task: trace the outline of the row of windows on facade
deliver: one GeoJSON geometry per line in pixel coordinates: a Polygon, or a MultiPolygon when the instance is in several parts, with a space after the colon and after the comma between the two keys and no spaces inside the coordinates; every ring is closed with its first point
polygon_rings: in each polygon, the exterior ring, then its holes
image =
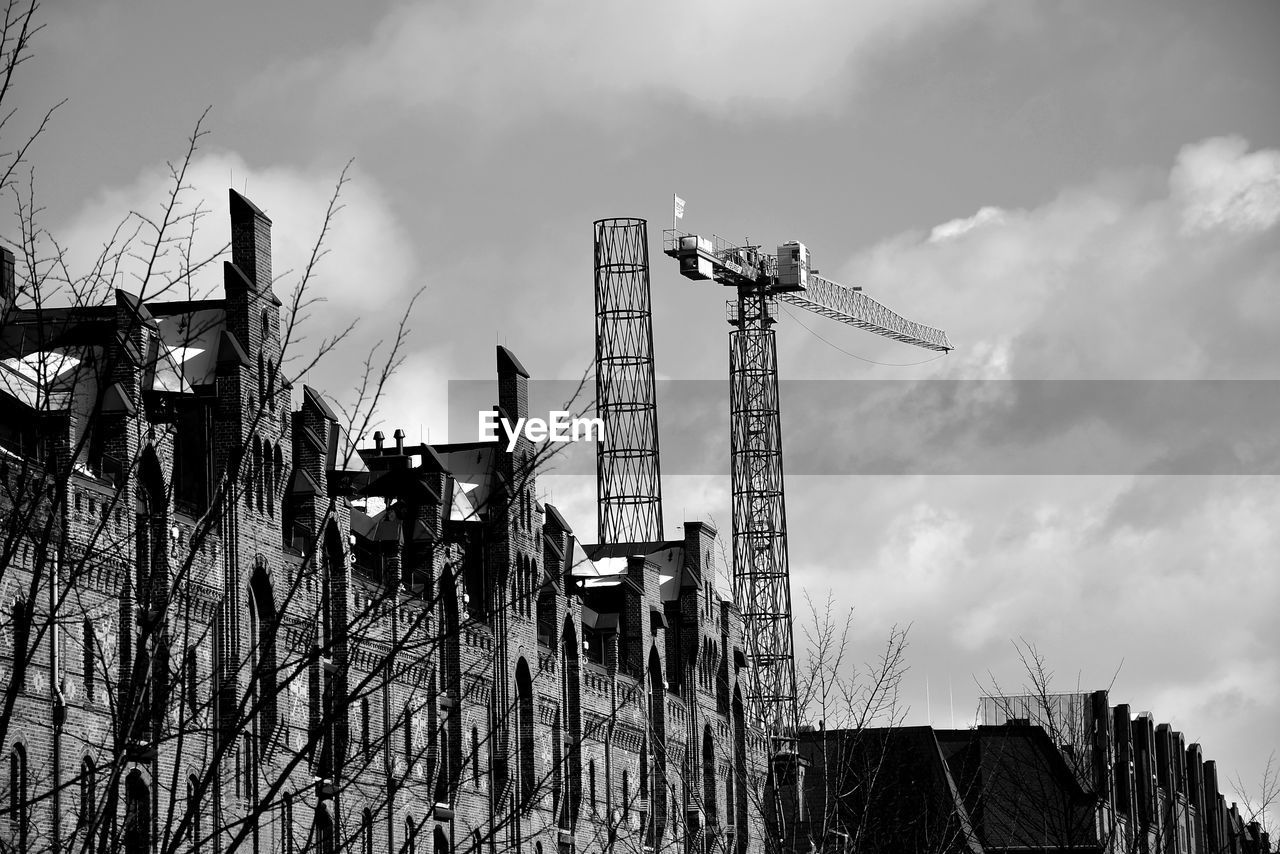
{"type": "MultiPolygon", "coordinates": [[[[150,838],[154,836],[154,828],[150,826],[150,808],[149,793],[136,771],[125,780],[125,818],[123,835],[114,815],[106,818],[105,837],[111,850],[118,850],[120,842],[126,854],[151,851],[150,838]]],[[[30,784],[26,748],[19,742],[10,752],[8,820],[10,838],[21,852],[28,850],[32,834],[30,784]]],[[[82,762],[79,781],[79,802],[76,816],[77,830],[87,833],[99,822],[98,766],[87,756],[82,762]]],[[[194,854],[198,854],[207,840],[201,794],[204,784],[197,775],[190,775],[187,780],[183,836],[194,854]]],[[[279,807],[279,827],[283,851],[287,854],[295,854],[301,850],[292,793],[284,792],[279,807]]],[[[362,811],[359,838],[361,854],[375,854],[374,811],[367,808],[362,811]]],[[[314,839],[320,851],[334,851],[335,832],[326,813],[318,813],[314,839]]],[[[403,854],[416,854],[420,831],[428,826],[429,819],[425,817],[418,823],[406,817],[402,850],[403,854]]],[[[433,835],[432,849],[435,854],[447,854],[449,847],[444,831],[437,827],[433,835]]],[[[478,832],[474,841],[478,844],[480,840],[478,832]]]]}
{"type": "MultiPolygon", "coordinates": [[[[24,846],[30,830],[29,772],[25,745],[15,744],[10,755],[9,816],[11,833],[24,846]]],[[[93,826],[99,805],[98,768],[93,759],[87,756],[80,763],[78,827],[93,826]]],[[[703,763],[704,791],[701,805],[713,825],[717,815],[715,746],[709,725],[703,735],[703,763]]],[[[187,782],[186,817],[186,837],[197,848],[202,837],[200,794],[204,785],[198,775],[190,775],[187,782]]],[[[253,777],[257,764],[252,758],[252,746],[247,734],[243,739],[243,752],[236,755],[235,795],[239,797],[252,791],[253,777]]],[[[624,769],[621,773],[621,817],[629,823],[635,801],[632,796],[630,772],[624,769]]],[[[594,815],[599,815],[602,807],[598,792],[596,760],[590,759],[587,771],[590,809],[594,815]]],[[[283,826],[287,847],[293,836],[292,795],[286,791],[282,797],[283,826]]],[[[641,758],[641,789],[634,794],[648,804],[650,793],[648,787],[650,765],[645,749],[641,758]]],[[[480,784],[478,729],[472,728],[472,782],[478,788],[480,784]]],[[[735,805],[735,777],[730,772],[725,782],[725,804],[735,805]]],[[[679,815],[678,795],[673,787],[671,791],[671,815],[679,815]]],[[[436,789],[436,803],[451,803],[446,792],[436,789]]],[[[406,727],[406,754],[412,754],[412,736],[406,727]]],[[[606,814],[613,814],[612,797],[608,794],[604,805],[606,814]]],[[[566,820],[569,813],[558,804],[553,807],[566,820]]],[[[413,826],[410,818],[406,840],[413,839],[413,826]]],[[[371,819],[372,811],[365,809],[365,817],[371,819]]],[[[559,802],[561,793],[557,784],[556,797],[559,802]]]]}
{"type": "MultiPolygon", "coordinates": [[[[521,772],[521,786],[526,803],[532,802],[538,788],[533,769],[533,722],[531,688],[527,667],[517,673],[518,715],[518,762],[521,772]]],[[[18,744],[11,755],[10,816],[18,833],[24,833],[28,815],[27,778],[25,749],[18,744]]],[[[716,786],[716,754],[711,726],[707,724],[703,736],[703,779],[702,806],[714,824],[717,811],[716,786]]],[[[448,768],[448,727],[442,726],[432,730],[432,742],[439,742],[439,755],[445,759],[438,774],[434,796],[437,803],[452,803],[453,779],[448,768]]],[[[252,740],[245,734],[241,751],[236,752],[236,794],[252,791],[254,773],[259,763],[255,760],[252,740]]],[[[83,762],[81,780],[81,822],[90,820],[97,801],[95,787],[96,771],[92,758],[86,757],[83,762]]],[[[413,717],[410,706],[406,704],[402,720],[406,768],[412,768],[417,757],[414,751],[413,717]]],[[[363,697],[360,709],[361,752],[368,758],[372,753],[369,700],[363,697]]],[[[479,728],[471,727],[471,781],[478,789],[481,777],[479,728]]],[[[562,800],[560,760],[556,761],[554,786],[555,808],[567,828],[572,822],[571,812],[562,800]]],[[[587,768],[589,801],[593,814],[599,814],[596,762],[591,758],[587,768]]],[[[640,765],[642,797],[649,799],[650,764],[647,738],[642,747],[640,765]]],[[[629,771],[622,770],[621,781],[623,815],[629,819],[632,801],[629,771]]],[[[733,771],[726,776],[725,802],[732,807],[735,803],[733,771]]],[[[671,791],[671,807],[673,816],[679,813],[676,791],[671,791]]],[[[199,820],[198,802],[188,803],[194,822],[199,820]]],[[[199,778],[192,777],[190,792],[194,795],[200,788],[199,778]]],[[[559,731],[560,718],[558,713],[555,727],[559,731]]],[[[661,790],[653,792],[654,797],[661,797],[661,790]]],[[[189,669],[195,659],[188,657],[189,669]]]]}

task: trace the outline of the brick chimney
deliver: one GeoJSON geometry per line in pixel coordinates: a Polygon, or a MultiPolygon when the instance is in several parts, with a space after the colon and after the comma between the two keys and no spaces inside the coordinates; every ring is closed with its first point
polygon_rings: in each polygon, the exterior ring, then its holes
{"type": "Polygon", "coordinates": [[[16,298],[15,265],[15,256],[10,250],[0,247],[0,320],[11,309],[16,298]]]}
{"type": "Polygon", "coordinates": [[[249,280],[259,292],[270,288],[272,280],[271,247],[271,220],[249,200],[232,189],[229,193],[230,205],[232,261],[249,280]]]}
{"type": "Polygon", "coordinates": [[[497,367],[499,391],[499,406],[505,416],[513,422],[518,418],[528,417],[528,382],[529,374],[513,353],[505,347],[497,346],[497,367]]]}

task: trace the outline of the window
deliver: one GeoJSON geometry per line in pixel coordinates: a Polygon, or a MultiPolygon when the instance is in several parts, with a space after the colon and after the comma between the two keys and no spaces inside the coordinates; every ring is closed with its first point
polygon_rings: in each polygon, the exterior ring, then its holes
{"type": "Polygon", "coordinates": [[[247,799],[253,797],[254,770],[255,763],[252,739],[247,733],[242,736],[243,772],[244,777],[243,784],[243,796],[247,799]]]}
{"type": "Polygon", "coordinates": [[[96,768],[91,758],[87,757],[82,762],[80,784],[80,805],[78,819],[78,826],[87,827],[92,825],[95,816],[96,794],[96,768]]]}
{"type": "Polygon", "coordinates": [[[187,648],[184,656],[183,677],[185,700],[189,715],[194,718],[199,713],[199,694],[198,683],[199,677],[197,653],[195,647],[187,648]]]}
{"type": "Polygon", "coordinates": [[[18,840],[18,851],[28,851],[29,819],[27,756],[24,745],[18,744],[13,747],[10,758],[9,823],[12,836],[18,840]]]}
{"type": "Polygon", "coordinates": [[[286,791],[282,798],[282,829],[284,854],[295,854],[296,849],[295,844],[292,795],[286,791]]]}
{"type": "Polygon", "coordinates": [[[435,777],[434,802],[438,804],[446,804],[451,803],[451,785],[449,761],[449,749],[448,732],[442,729],[439,734],[439,747],[437,754],[435,777]]]}
{"type": "Polygon", "coordinates": [[[473,785],[478,788],[480,784],[480,771],[479,764],[480,756],[478,728],[473,726],[471,730],[471,754],[472,776],[473,785]]]}
{"type": "Polygon", "coordinates": [[[93,702],[95,698],[95,673],[94,662],[96,647],[96,638],[92,621],[87,616],[83,622],[82,632],[83,652],[83,683],[87,702],[93,702]]]}
{"type": "Polygon", "coordinates": [[[199,788],[200,784],[197,776],[190,775],[187,782],[187,839],[191,842],[191,852],[199,852],[202,840],[201,815],[200,809],[199,788]]]}
{"type": "Polygon", "coordinates": [[[589,785],[589,798],[593,814],[598,813],[598,806],[596,782],[596,764],[594,759],[590,759],[588,767],[589,785]]]}
{"type": "Polygon", "coordinates": [[[417,828],[411,817],[405,819],[405,837],[402,849],[403,854],[416,854],[417,836],[417,828]]]}
{"type": "Polygon", "coordinates": [[[25,672],[30,659],[29,645],[32,614],[31,605],[26,600],[19,598],[14,601],[12,608],[13,640],[13,671],[12,678],[19,690],[25,690],[25,672]]]}
{"type": "Polygon", "coordinates": [[[138,770],[130,772],[125,781],[125,821],[124,848],[125,854],[146,854],[152,850],[152,828],[150,788],[138,770]]]}
{"type": "Polygon", "coordinates": [[[367,760],[369,758],[371,750],[370,739],[370,714],[369,699],[366,697],[361,699],[361,717],[360,721],[361,731],[361,747],[362,757],[367,760]]]}
{"type": "Polygon", "coordinates": [[[532,684],[529,666],[525,659],[521,657],[516,666],[517,722],[517,754],[519,759],[520,789],[522,798],[527,805],[531,803],[536,791],[534,712],[532,684]]]}
{"type": "Polygon", "coordinates": [[[716,765],[713,736],[710,723],[704,728],[703,741],[703,779],[704,809],[708,818],[708,824],[714,824],[718,815],[716,800],[717,791],[716,782],[716,765]]]}
{"type": "Polygon", "coordinates": [[[365,808],[362,813],[361,822],[361,854],[374,854],[374,823],[371,809],[365,808]]]}
{"type": "Polygon", "coordinates": [[[409,705],[406,704],[404,708],[404,760],[406,766],[404,775],[406,780],[412,776],[412,770],[414,762],[413,743],[413,727],[409,705]]]}
{"type": "Polygon", "coordinates": [[[622,770],[622,809],[624,818],[629,818],[630,813],[631,799],[629,773],[627,770],[622,770]]]}

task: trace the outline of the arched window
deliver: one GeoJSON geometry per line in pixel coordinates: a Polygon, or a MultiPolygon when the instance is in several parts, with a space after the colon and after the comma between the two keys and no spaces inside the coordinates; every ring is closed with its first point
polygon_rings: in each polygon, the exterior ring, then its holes
{"type": "Polygon", "coordinates": [[[148,854],[151,849],[152,822],[151,817],[150,789],[139,771],[135,770],[130,773],[126,779],[125,791],[126,797],[124,831],[124,849],[127,854],[148,854]]]}
{"type": "Polygon", "coordinates": [[[434,803],[439,804],[450,804],[452,799],[449,758],[450,754],[448,731],[442,728],[438,736],[438,747],[435,752],[437,756],[435,774],[434,803]]]}
{"type": "Polygon", "coordinates": [[[201,848],[202,838],[201,806],[199,795],[200,782],[196,775],[190,775],[187,782],[187,838],[190,843],[193,854],[198,854],[201,848]]]}
{"type": "Polygon", "coordinates": [[[275,498],[274,493],[275,471],[271,442],[264,442],[263,458],[264,472],[262,488],[264,494],[265,508],[270,518],[274,518],[275,498]]]}
{"type": "Polygon", "coordinates": [[[566,791],[560,816],[560,827],[567,830],[576,825],[581,798],[582,780],[581,747],[582,740],[580,696],[579,651],[578,641],[572,618],[566,618],[561,637],[561,706],[564,711],[564,726],[563,737],[566,791]]]}
{"type": "Polygon", "coordinates": [[[315,812],[314,828],[318,854],[331,854],[335,851],[334,838],[334,824],[333,817],[329,810],[329,802],[323,800],[315,812]]]}
{"type": "Polygon", "coordinates": [[[185,699],[189,715],[194,718],[199,713],[199,671],[196,647],[189,647],[184,654],[183,678],[185,699]]]}
{"type": "Polygon", "coordinates": [[[535,608],[541,586],[540,579],[538,572],[538,564],[536,558],[530,558],[529,571],[529,582],[530,592],[527,615],[531,617],[535,616],[535,608]]]}
{"type": "Polygon", "coordinates": [[[598,806],[596,782],[596,764],[594,759],[590,759],[588,765],[589,789],[589,799],[593,815],[598,813],[598,806]]]}
{"type": "Polygon", "coordinates": [[[23,851],[28,849],[29,821],[29,811],[27,754],[23,744],[15,744],[10,755],[9,821],[11,834],[18,842],[18,850],[23,851]]]}
{"type": "Polygon", "coordinates": [[[282,797],[281,810],[281,819],[284,854],[295,854],[296,849],[295,845],[293,803],[291,792],[285,792],[282,797]]]}
{"type": "Polygon", "coordinates": [[[263,508],[263,493],[262,489],[263,477],[263,450],[260,438],[255,435],[253,441],[252,488],[251,509],[256,508],[260,513],[263,508]]]}
{"type": "Polygon", "coordinates": [[[405,833],[404,842],[401,850],[403,854],[416,854],[417,842],[417,828],[410,816],[405,819],[405,833]]]}
{"type": "Polygon", "coordinates": [[[647,703],[648,730],[652,738],[652,743],[646,742],[647,754],[642,755],[641,778],[641,791],[649,794],[651,807],[646,832],[646,844],[652,848],[657,848],[665,833],[667,821],[666,754],[665,727],[666,694],[664,685],[662,663],[656,647],[652,647],[649,655],[646,705],[647,703]]]}
{"type": "Polygon", "coordinates": [[[256,758],[254,754],[253,741],[248,733],[242,735],[243,789],[243,796],[247,799],[254,798],[253,786],[255,779],[255,773],[256,758]]]}
{"type": "Polygon", "coordinates": [[[407,703],[404,707],[404,756],[405,768],[404,777],[407,781],[412,776],[414,763],[413,728],[410,706],[407,703]]]}
{"type": "MultiPolygon", "coordinates": [[[[436,826],[433,836],[433,854],[449,854],[449,843],[444,831],[441,827],[436,826]]],[[[541,854],[540,849],[536,854],[541,854]]]]}
{"type": "Polygon", "coordinates": [[[253,633],[250,653],[252,686],[255,693],[254,702],[258,711],[259,735],[262,741],[261,747],[264,754],[277,724],[277,683],[276,642],[277,618],[270,578],[263,563],[259,561],[255,567],[250,583],[249,598],[250,619],[253,633]]]}
{"type": "Polygon", "coordinates": [[[714,743],[711,725],[707,724],[704,729],[702,747],[704,808],[708,818],[708,824],[714,824],[718,818],[717,802],[716,765],[714,743]]]}
{"type": "Polygon", "coordinates": [[[516,689],[518,716],[517,750],[519,758],[520,790],[523,801],[530,805],[536,791],[534,711],[531,673],[527,662],[523,657],[517,662],[516,673],[516,689]]]}
{"type": "Polygon", "coordinates": [[[158,459],[153,448],[147,447],[142,456],[136,492],[137,501],[135,594],[139,605],[145,607],[155,600],[151,588],[152,579],[167,583],[167,492],[158,459]]]}
{"type": "Polygon", "coordinates": [[[83,672],[83,682],[86,700],[92,703],[95,699],[96,684],[94,660],[96,652],[96,636],[92,620],[87,617],[83,620],[82,632],[83,654],[82,662],[83,672]]]}
{"type": "Polygon", "coordinates": [[[33,613],[30,603],[24,598],[16,598],[12,606],[13,669],[12,680],[20,690],[25,690],[25,675],[31,656],[29,648],[30,642],[30,633],[33,613]]]}
{"type": "Polygon", "coordinates": [[[373,814],[369,808],[365,808],[362,813],[361,822],[361,854],[374,854],[374,825],[373,814]]]}
{"type": "Polygon", "coordinates": [[[78,819],[78,826],[89,827],[93,825],[96,812],[96,768],[92,758],[86,757],[82,760],[80,783],[80,799],[78,819]]]}
{"type": "Polygon", "coordinates": [[[733,776],[737,777],[734,794],[734,799],[730,804],[726,804],[726,810],[733,809],[735,818],[735,843],[739,854],[746,854],[750,840],[747,812],[748,808],[748,779],[746,727],[744,705],[740,690],[735,689],[731,707],[734,736],[734,761],[733,776]]]}
{"type": "Polygon", "coordinates": [[[363,759],[368,760],[371,754],[370,731],[370,706],[368,696],[361,699],[360,713],[361,741],[361,754],[363,759]]]}

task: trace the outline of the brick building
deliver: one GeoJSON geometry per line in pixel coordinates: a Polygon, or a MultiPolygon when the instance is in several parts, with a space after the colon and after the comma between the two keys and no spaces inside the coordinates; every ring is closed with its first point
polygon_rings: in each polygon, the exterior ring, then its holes
{"type": "MultiPolygon", "coordinates": [[[[3,265],[0,332],[0,669],[0,733],[9,771],[0,778],[0,844],[9,850],[483,852],[761,850],[766,743],[744,719],[740,678],[744,665],[741,615],[714,589],[715,530],[690,522],[679,541],[583,546],[556,508],[536,501],[539,449],[530,442],[407,446],[400,432],[353,453],[336,414],[313,388],[292,389],[279,369],[286,350],[281,303],[271,291],[271,221],[247,199],[231,191],[231,259],[223,265],[223,298],[164,303],[117,292],[104,304],[34,309],[18,301],[11,255],[3,265]]],[[[497,348],[498,409],[512,419],[526,415],[528,373],[508,350],[497,348]]]]}
{"type": "Polygon", "coordinates": [[[800,751],[813,765],[806,788],[811,818],[810,833],[821,850],[944,852],[960,854],[1035,850],[1093,852],[1102,854],[1269,854],[1272,843],[1256,822],[1246,821],[1220,790],[1216,763],[1167,724],[1157,724],[1150,713],[1132,714],[1128,705],[1110,706],[1106,690],[1091,693],[983,698],[980,713],[981,725],[969,730],[937,730],[925,727],[805,733],[800,751]]]}

